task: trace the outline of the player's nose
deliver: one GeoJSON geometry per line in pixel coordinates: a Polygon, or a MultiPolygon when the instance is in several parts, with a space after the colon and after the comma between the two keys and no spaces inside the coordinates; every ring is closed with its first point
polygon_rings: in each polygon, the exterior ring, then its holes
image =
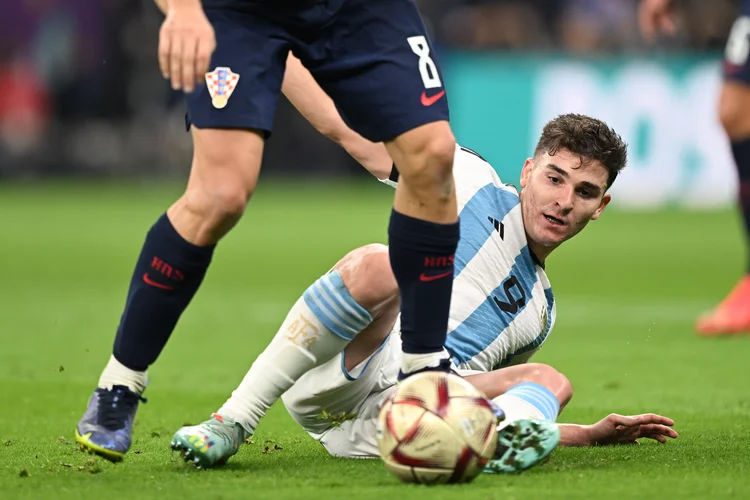
{"type": "Polygon", "coordinates": [[[558,196],[557,203],[560,207],[564,216],[568,213],[573,210],[575,199],[575,193],[573,189],[563,189],[558,192],[558,196]]]}

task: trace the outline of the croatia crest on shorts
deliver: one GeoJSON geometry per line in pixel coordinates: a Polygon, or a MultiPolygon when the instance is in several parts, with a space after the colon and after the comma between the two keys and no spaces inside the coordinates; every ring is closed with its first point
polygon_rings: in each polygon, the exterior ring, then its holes
{"type": "Polygon", "coordinates": [[[219,110],[225,107],[229,98],[233,92],[241,75],[232,72],[230,68],[226,67],[217,67],[211,73],[206,73],[205,77],[208,90],[211,97],[213,106],[219,110]]]}

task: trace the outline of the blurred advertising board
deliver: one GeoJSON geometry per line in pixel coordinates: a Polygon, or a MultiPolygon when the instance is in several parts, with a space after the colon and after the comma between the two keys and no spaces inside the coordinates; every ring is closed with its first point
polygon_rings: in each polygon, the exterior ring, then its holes
{"type": "Polygon", "coordinates": [[[522,163],[532,151],[543,124],[558,114],[570,112],[584,113],[605,120],[619,132],[630,146],[628,166],[612,188],[613,204],[624,208],[649,209],[672,206],[699,209],[724,207],[734,203],[737,182],[729,145],[718,121],[716,108],[721,82],[721,63],[719,55],[698,56],[668,55],[650,58],[594,58],[578,59],[546,55],[525,56],[450,52],[442,57],[453,127],[459,143],[476,150],[491,162],[505,181],[516,183],[522,163]]]}

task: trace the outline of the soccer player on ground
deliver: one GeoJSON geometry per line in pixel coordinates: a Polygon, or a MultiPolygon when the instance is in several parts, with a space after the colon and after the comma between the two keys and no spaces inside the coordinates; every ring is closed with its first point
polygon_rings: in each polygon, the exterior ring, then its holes
{"type": "MultiPolygon", "coordinates": [[[[626,147],[620,137],[603,122],[589,117],[569,114],[558,117],[545,126],[532,158],[527,159],[521,171],[521,192],[502,182],[493,168],[474,151],[457,146],[454,173],[462,235],[455,257],[455,270],[446,346],[456,369],[495,402],[504,417],[500,425],[498,453],[488,469],[499,473],[523,470],[541,461],[561,442],[568,445],[629,442],[644,436],[663,441],[675,436],[670,419],[652,414],[626,418],[615,414],[593,426],[558,426],[553,422],[573,394],[568,380],[548,365],[525,364],[546,340],[556,320],[555,299],[544,268],[548,254],[599,216],[611,199],[607,191],[626,162],[626,147]]],[[[401,328],[398,285],[390,269],[387,246],[373,244],[352,251],[305,291],[289,312],[268,348],[259,356],[229,400],[205,423],[178,429],[170,445],[201,468],[224,464],[248,435],[252,435],[266,410],[281,397],[293,418],[336,457],[378,457],[375,433],[378,410],[397,382],[401,356],[401,328]]],[[[386,182],[400,182],[396,166],[386,182]]]]}
{"type": "MultiPolygon", "coordinates": [[[[739,178],[739,203],[744,223],[745,236],[750,243],[750,41],[750,0],[740,0],[740,14],[734,23],[726,45],[724,65],[724,78],[718,108],[719,119],[729,139],[739,178]]],[[[745,273],[728,296],[713,310],[697,319],[696,329],[699,334],[707,336],[750,334],[750,251],[745,273]]],[[[643,0],[640,6],[640,23],[643,34],[651,40],[659,30],[674,35],[676,24],[673,16],[674,0],[643,0]]]]}
{"type": "Polygon", "coordinates": [[[403,348],[401,377],[426,369],[450,370],[449,356],[444,347],[451,295],[454,255],[460,237],[452,172],[455,142],[448,120],[447,98],[437,60],[413,0],[202,0],[158,0],[167,15],[160,32],[158,53],[160,68],[175,90],[184,90],[187,106],[186,120],[195,148],[186,192],[150,228],[136,263],[110,358],[89,401],[88,408],[76,428],[76,438],[81,447],[111,460],[121,460],[131,445],[132,426],[141,396],[147,385],[147,369],[156,361],[182,314],[201,285],[218,242],[240,219],[257,183],[265,140],[270,136],[288,54],[291,49],[334,102],[353,130],[374,142],[384,142],[391,157],[399,164],[401,176],[389,222],[389,260],[400,290],[403,348]]]}

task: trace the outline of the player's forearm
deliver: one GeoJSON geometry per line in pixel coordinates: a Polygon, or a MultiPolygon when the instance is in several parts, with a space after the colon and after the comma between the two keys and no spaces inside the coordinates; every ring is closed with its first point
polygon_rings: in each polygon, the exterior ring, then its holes
{"type": "Polygon", "coordinates": [[[585,446],[591,446],[593,445],[589,430],[589,426],[574,424],[560,424],[558,425],[560,432],[560,439],[559,446],[576,446],[580,447],[585,446]]]}
{"type": "Polygon", "coordinates": [[[341,146],[373,175],[380,179],[387,178],[391,170],[392,162],[383,143],[372,143],[348,127],[340,115],[333,101],[320,87],[307,69],[290,53],[288,57],[285,75],[282,88],[284,94],[295,107],[313,126],[318,131],[341,146]]]}
{"type": "Polygon", "coordinates": [[[282,85],[282,92],[302,115],[306,119],[311,123],[315,129],[335,142],[339,144],[349,135],[355,133],[345,123],[338,112],[332,100],[317,83],[311,73],[290,52],[288,56],[284,78],[282,85]]]}
{"type": "Polygon", "coordinates": [[[356,134],[355,136],[349,137],[345,137],[340,144],[344,147],[349,154],[374,176],[381,180],[388,178],[392,170],[393,162],[384,144],[382,143],[373,143],[356,134]]]}

